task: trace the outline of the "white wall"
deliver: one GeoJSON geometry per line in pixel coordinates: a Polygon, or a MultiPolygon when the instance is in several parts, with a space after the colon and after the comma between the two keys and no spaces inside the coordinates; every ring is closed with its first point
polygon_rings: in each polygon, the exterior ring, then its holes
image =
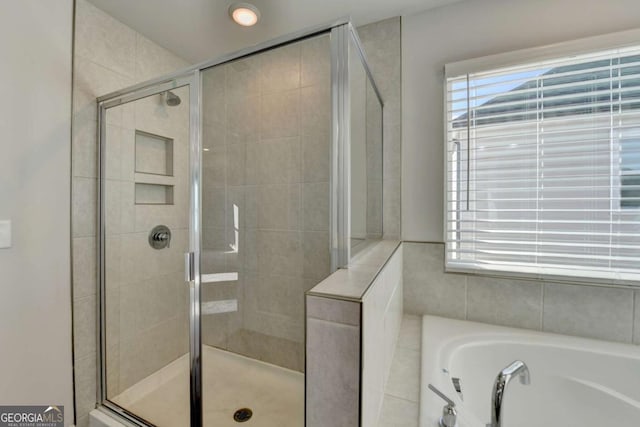
{"type": "Polygon", "coordinates": [[[72,16],[72,0],[43,1],[39,0],[5,0],[0,3],[0,100],[0,219],[11,219],[13,223],[13,248],[0,250],[0,391],[0,404],[50,404],[65,405],[66,424],[73,423],[72,389],[70,279],[70,163],[72,16]]]}
{"type": "Polygon", "coordinates": [[[402,155],[402,234],[404,240],[441,242],[443,238],[443,161],[443,66],[451,62],[634,28],[640,27],[640,7],[637,0],[468,0],[403,18],[402,53],[403,64],[402,125],[403,138],[402,155]]]}

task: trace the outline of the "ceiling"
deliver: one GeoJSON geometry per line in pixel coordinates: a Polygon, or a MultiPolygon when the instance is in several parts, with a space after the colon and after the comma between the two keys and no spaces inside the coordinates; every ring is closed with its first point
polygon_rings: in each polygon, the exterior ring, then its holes
{"type": "Polygon", "coordinates": [[[228,15],[228,8],[235,0],[88,0],[93,4],[162,46],[192,63],[200,62],[289,33],[309,27],[329,22],[349,15],[356,25],[361,25],[389,17],[420,11],[456,2],[461,0],[250,0],[261,12],[261,20],[256,26],[248,28],[241,27],[231,21],[228,15]]]}

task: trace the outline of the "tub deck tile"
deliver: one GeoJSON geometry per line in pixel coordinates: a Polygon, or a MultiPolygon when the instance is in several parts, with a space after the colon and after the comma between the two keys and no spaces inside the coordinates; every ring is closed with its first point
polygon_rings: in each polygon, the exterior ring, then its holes
{"type": "Polygon", "coordinates": [[[404,314],[400,330],[400,334],[393,358],[391,371],[385,389],[385,393],[378,427],[418,427],[419,421],[421,342],[422,317],[404,314]]]}

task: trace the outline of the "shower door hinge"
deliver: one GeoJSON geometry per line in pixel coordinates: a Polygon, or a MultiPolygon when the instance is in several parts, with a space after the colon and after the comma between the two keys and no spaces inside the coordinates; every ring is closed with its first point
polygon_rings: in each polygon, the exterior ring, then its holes
{"type": "Polygon", "coordinates": [[[186,253],[185,254],[185,281],[190,282],[195,280],[195,254],[192,252],[188,252],[186,253]]]}

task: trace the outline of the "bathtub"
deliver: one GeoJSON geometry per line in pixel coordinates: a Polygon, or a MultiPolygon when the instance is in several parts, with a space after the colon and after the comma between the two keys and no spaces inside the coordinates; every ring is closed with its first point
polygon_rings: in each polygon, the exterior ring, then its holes
{"type": "Polygon", "coordinates": [[[522,360],[529,366],[532,384],[524,386],[515,378],[506,391],[503,406],[503,427],[640,427],[640,346],[605,342],[587,339],[487,325],[478,323],[425,316],[423,320],[420,419],[420,427],[436,427],[445,402],[426,387],[430,383],[437,387],[456,403],[459,427],[485,427],[490,421],[490,406],[493,383],[498,372],[515,360],[522,360]],[[451,379],[460,378],[462,397],[457,393],[451,379]]]}

